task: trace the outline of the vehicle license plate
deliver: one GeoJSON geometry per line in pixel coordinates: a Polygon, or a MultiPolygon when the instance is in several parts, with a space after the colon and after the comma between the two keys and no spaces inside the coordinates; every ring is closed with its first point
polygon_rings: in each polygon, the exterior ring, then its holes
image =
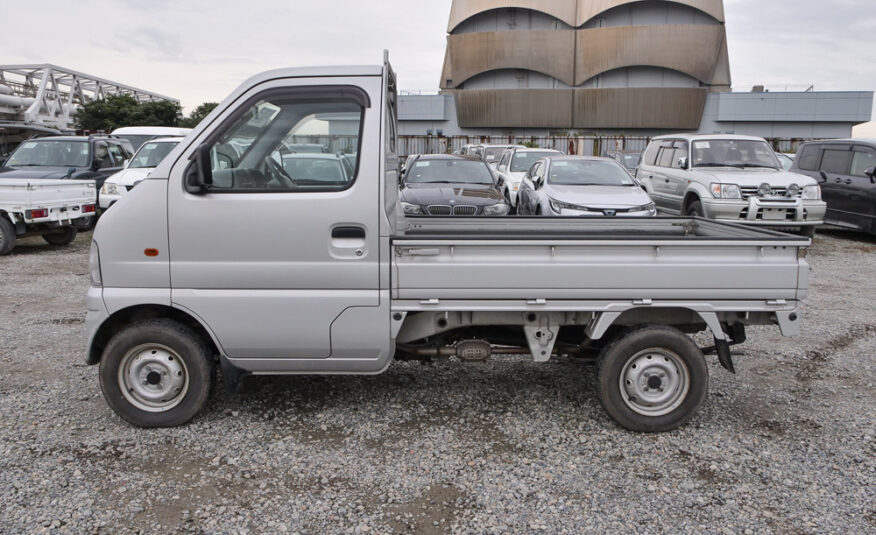
{"type": "Polygon", "coordinates": [[[776,209],[766,208],[763,212],[763,220],[786,220],[786,210],[782,209],[776,209]]]}

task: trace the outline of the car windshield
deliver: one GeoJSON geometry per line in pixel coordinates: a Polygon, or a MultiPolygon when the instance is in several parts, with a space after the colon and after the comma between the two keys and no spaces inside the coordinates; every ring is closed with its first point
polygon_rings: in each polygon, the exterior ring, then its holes
{"type": "Polygon", "coordinates": [[[747,140],[704,140],[693,142],[692,147],[691,162],[693,167],[724,167],[781,169],[781,167],[771,147],[765,141],[747,140]]]}
{"type": "Polygon", "coordinates": [[[500,158],[502,154],[506,149],[506,147],[487,147],[484,152],[484,159],[489,162],[496,161],[500,158]]]}
{"type": "Polygon", "coordinates": [[[167,156],[177,144],[177,142],[149,142],[142,146],[130,163],[129,168],[154,168],[167,156]]]}
{"type": "Polygon", "coordinates": [[[416,162],[411,170],[405,177],[405,183],[446,183],[453,184],[457,183],[474,184],[492,184],[493,178],[488,166],[484,162],[458,159],[441,159],[437,160],[421,160],[416,162]]]}
{"type": "Polygon", "coordinates": [[[134,135],[124,134],[122,135],[118,135],[119,138],[127,140],[131,143],[135,151],[139,149],[145,142],[160,136],[152,135],[134,135]]]}
{"type": "Polygon", "coordinates": [[[517,152],[513,155],[510,166],[510,172],[525,172],[529,170],[536,161],[550,154],[559,154],[556,152],[547,152],[544,151],[540,152],[517,152]]]}
{"type": "Polygon", "coordinates": [[[285,156],[283,159],[283,168],[290,177],[294,180],[306,179],[308,181],[335,183],[343,183],[349,181],[349,175],[339,159],[335,158],[303,158],[292,156],[285,156]]]}
{"type": "Polygon", "coordinates": [[[614,161],[590,160],[558,160],[551,164],[548,183],[556,185],[570,185],[581,186],[590,185],[613,186],[634,186],[635,183],[628,173],[618,164],[614,161]]]}
{"type": "Polygon", "coordinates": [[[48,167],[89,167],[89,143],[85,141],[71,141],[33,140],[22,143],[5,164],[11,167],[27,167],[31,166],[48,167]]]}

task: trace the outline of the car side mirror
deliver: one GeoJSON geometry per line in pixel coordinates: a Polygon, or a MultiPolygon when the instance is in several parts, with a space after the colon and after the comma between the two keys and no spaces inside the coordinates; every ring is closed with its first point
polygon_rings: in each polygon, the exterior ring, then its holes
{"type": "Polygon", "coordinates": [[[866,174],[869,178],[870,176],[871,183],[876,183],[876,167],[872,167],[865,170],[865,176],[866,174]]]}
{"type": "Polygon", "coordinates": [[[213,180],[211,160],[211,147],[206,143],[199,146],[189,159],[192,162],[187,169],[185,179],[186,189],[189,193],[200,194],[206,193],[213,186],[213,180]]]}
{"type": "Polygon", "coordinates": [[[823,171],[820,171],[820,177],[822,180],[823,181],[828,181],[828,176],[826,172],[826,171],[821,170],[823,171]]]}
{"type": "Polygon", "coordinates": [[[130,159],[125,159],[123,163],[123,168],[127,168],[129,165],[131,161],[130,159]]]}
{"type": "Polygon", "coordinates": [[[687,169],[688,167],[688,158],[686,157],[682,157],[678,159],[678,164],[681,169],[687,169]]]}

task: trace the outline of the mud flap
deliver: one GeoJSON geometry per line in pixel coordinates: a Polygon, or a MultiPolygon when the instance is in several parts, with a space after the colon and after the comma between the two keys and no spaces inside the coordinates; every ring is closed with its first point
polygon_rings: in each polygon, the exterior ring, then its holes
{"type": "Polygon", "coordinates": [[[715,339],[715,347],[717,351],[718,359],[721,366],[731,373],[736,374],[735,368],[732,359],[730,348],[730,344],[725,340],[721,340],[715,339]]]}
{"type": "Polygon", "coordinates": [[[240,379],[244,376],[249,375],[250,373],[235,366],[223,355],[219,356],[221,366],[223,381],[226,391],[228,395],[234,395],[239,392],[240,384],[240,379]]]}

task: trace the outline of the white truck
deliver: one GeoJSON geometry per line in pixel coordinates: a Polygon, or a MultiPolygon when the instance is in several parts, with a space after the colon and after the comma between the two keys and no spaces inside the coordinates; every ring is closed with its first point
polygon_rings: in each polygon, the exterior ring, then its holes
{"type": "Polygon", "coordinates": [[[598,363],[598,395],[606,411],[622,426],[642,432],[666,431],[689,421],[706,398],[709,379],[704,354],[716,353],[723,367],[734,369],[729,346],[742,342],[748,325],[777,325],[785,336],[800,332],[800,301],[806,297],[809,271],[804,256],[808,238],[695,218],[536,218],[406,217],[399,208],[395,75],[386,61],[383,66],[282,69],[251,77],[209,115],[159,166],[102,218],[95,231],[90,258],[91,286],[87,295],[87,363],[100,366],[98,377],[106,401],[124,420],[143,427],[183,425],[206,406],[218,367],[230,391],[244,374],[379,374],[396,359],[456,358],[462,361],[484,360],[495,354],[528,355],[538,363],[558,355],[591,358],[598,363]],[[311,131],[347,132],[333,137],[329,152],[357,152],[356,172],[335,178],[283,166],[284,144],[302,142],[311,131]],[[701,349],[688,334],[710,330],[715,344],[701,349]],[[246,142],[246,152],[228,149],[246,142]]]}
{"type": "Polygon", "coordinates": [[[0,178],[0,255],[9,254],[13,249],[18,238],[39,235],[48,243],[54,245],[66,245],[72,242],[77,234],[76,223],[85,218],[94,217],[96,205],[96,193],[94,180],[0,178]]]}

